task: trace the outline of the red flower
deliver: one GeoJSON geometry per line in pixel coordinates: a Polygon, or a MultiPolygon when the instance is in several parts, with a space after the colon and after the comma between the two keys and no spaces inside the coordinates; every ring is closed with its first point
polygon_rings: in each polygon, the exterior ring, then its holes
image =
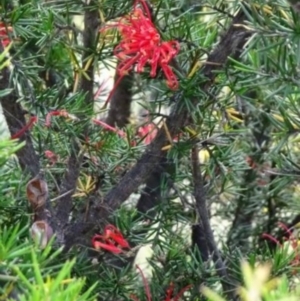
{"type": "MultiPolygon", "coordinates": [[[[152,122],[151,122],[139,127],[137,131],[137,135],[142,139],[145,145],[147,145],[151,143],[154,139],[156,136],[158,132],[158,128],[160,128],[152,122]]],[[[181,135],[179,132],[175,137],[171,138],[170,136],[170,140],[174,142],[178,142],[181,135]]]]}
{"type": "Polygon", "coordinates": [[[9,26],[5,26],[7,25],[3,22],[0,22],[0,40],[3,47],[3,48],[7,47],[10,42],[10,39],[8,35],[8,31],[12,31],[12,27],[9,26]]]}
{"type": "Polygon", "coordinates": [[[141,137],[146,145],[150,144],[155,137],[157,133],[157,128],[154,123],[150,123],[143,126],[139,127],[138,132],[138,136],[141,137]]]}
{"type": "Polygon", "coordinates": [[[167,290],[167,295],[165,301],[169,301],[174,300],[172,301],[177,301],[181,298],[185,291],[186,291],[191,288],[192,285],[189,285],[181,289],[178,294],[174,297],[172,297],[173,292],[174,288],[174,284],[172,282],[167,290]]]}
{"type": "Polygon", "coordinates": [[[50,161],[51,165],[51,166],[55,165],[59,158],[60,157],[53,152],[49,150],[45,150],[45,152],[44,153],[46,158],[50,161]]]}
{"type": "MultiPolygon", "coordinates": [[[[185,291],[186,291],[191,288],[192,285],[189,285],[180,290],[178,294],[177,295],[173,297],[174,285],[172,282],[166,292],[166,299],[165,297],[164,301],[177,301],[181,298],[185,291]]],[[[147,281],[142,271],[138,265],[136,265],[136,267],[139,271],[142,277],[143,282],[144,284],[145,292],[147,297],[147,301],[151,301],[152,299],[149,286],[147,281]]],[[[139,301],[139,299],[134,295],[132,295],[130,296],[133,301],[139,301]]]]}
{"type": "Polygon", "coordinates": [[[121,130],[119,130],[115,128],[100,120],[95,119],[91,120],[96,124],[101,126],[105,129],[109,131],[117,133],[121,138],[125,138],[126,136],[126,134],[121,130]]]}
{"type": "Polygon", "coordinates": [[[47,113],[46,117],[45,124],[46,127],[50,127],[51,125],[51,117],[54,116],[61,116],[66,118],[77,119],[77,118],[70,114],[64,109],[60,110],[58,110],[52,111],[48,113],[47,113]]]}
{"type": "Polygon", "coordinates": [[[170,61],[179,53],[179,43],[176,41],[162,41],[159,33],[151,20],[151,16],[147,5],[144,0],[136,0],[133,10],[129,15],[124,17],[118,22],[117,26],[122,38],[118,46],[115,47],[114,53],[121,62],[118,66],[117,72],[122,76],[126,75],[132,68],[136,64],[137,72],[139,73],[143,72],[144,68],[147,64],[151,67],[150,76],[155,77],[159,66],[162,70],[167,80],[167,84],[169,88],[174,90],[178,88],[178,81],[172,69],[169,65],[170,61]]]}
{"type": "Polygon", "coordinates": [[[130,248],[129,244],[120,231],[114,226],[110,224],[104,228],[104,235],[95,235],[92,239],[92,244],[95,249],[103,249],[109,251],[113,253],[118,254],[124,251],[123,249],[128,249],[130,248]]]}

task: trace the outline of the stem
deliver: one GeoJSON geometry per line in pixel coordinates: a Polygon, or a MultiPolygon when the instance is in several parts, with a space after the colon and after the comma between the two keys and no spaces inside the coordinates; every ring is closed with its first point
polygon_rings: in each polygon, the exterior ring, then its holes
{"type": "Polygon", "coordinates": [[[211,227],[207,208],[206,199],[206,195],[201,172],[201,168],[198,155],[199,151],[196,145],[192,150],[191,158],[192,166],[192,170],[194,185],[194,195],[196,202],[196,208],[203,231],[206,238],[206,242],[213,259],[217,273],[221,280],[220,279],[224,292],[230,300],[235,300],[236,297],[234,293],[235,285],[228,281],[229,277],[226,266],[222,259],[221,255],[217,247],[211,227]]]}

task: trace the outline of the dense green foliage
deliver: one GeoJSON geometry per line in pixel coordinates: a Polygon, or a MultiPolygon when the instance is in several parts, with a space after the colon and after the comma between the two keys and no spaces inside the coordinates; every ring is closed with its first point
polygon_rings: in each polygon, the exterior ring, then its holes
{"type": "Polygon", "coordinates": [[[168,300],[167,289],[174,283],[174,297],[183,288],[192,285],[181,298],[185,300],[230,300],[260,301],[298,300],[300,296],[298,284],[300,263],[298,246],[300,153],[299,148],[300,114],[299,110],[300,22],[296,1],[271,1],[165,0],[150,0],[152,21],[163,41],[177,40],[180,44],[180,51],[170,63],[180,86],[175,92],[166,85],[165,74],[160,68],[154,78],[149,76],[152,60],[140,73],[134,68],[112,86],[111,70],[117,69],[114,49],[122,38],[119,18],[134,11],[134,1],[108,0],[51,0],[15,1],[1,0],[0,96],[3,112],[0,148],[0,300],[113,300],[147,300],[147,292],[134,263],[148,262],[143,272],[147,274],[152,300],[168,300]],[[91,242],[94,235],[102,232],[106,224],[116,225],[132,248],[119,254],[94,249],[91,242]],[[28,182],[38,175],[48,186],[46,206],[35,207],[28,202],[28,182]],[[46,220],[56,234],[43,249],[32,233],[33,222],[46,220]],[[207,206],[214,237],[210,237],[210,226],[204,223],[207,206]],[[110,123],[103,116],[111,113],[115,119],[110,128],[102,122],[110,123]],[[104,103],[114,85],[110,106],[104,103]],[[118,114],[126,119],[125,125],[118,122],[118,114]],[[110,110],[122,106],[121,113],[110,110]]]}

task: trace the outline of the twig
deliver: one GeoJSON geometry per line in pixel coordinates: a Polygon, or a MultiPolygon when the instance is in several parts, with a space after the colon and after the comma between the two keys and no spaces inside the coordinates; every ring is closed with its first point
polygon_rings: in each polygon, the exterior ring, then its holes
{"type": "MultiPolygon", "coordinates": [[[[43,173],[40,168],[39,158],[36,153],[33,145],[29,129],[31,128],[26,125],[25,115],[27,112],[23,110],[22,106],[18,101],[18,95],[14,86],[10,94],[9,94],[1,98],[1,103],[6,121],[12,138],[17,136],[20,141],[24,141],[25,145],[16,153],[20,165],[23,171],[30,173],[32,179],[37,177],[43,179],[43,173]]],[[[55,223],[52,219],[53,212],[49,197],[47,195],[44,205],[33,210],[34,211],[35,221],[39,220],[51,224],[52,228],[55,229],[55,223]]],[[[2,90],[10,88],[10,70],[6,67],[1,70],[0,90],[2,90]]],[[[0,43],[0,52],[4,51],[2,46],[0,43]]]]}
{"type": "Polygon", "coordinates": [[[228,275],[226,266],[222,259],[219,251],[215,242],[214,236],[210,224],[209,216],[206,203],[206,195],[203,183],[198,153],[200,152],[196,146],[192,150],[191,158],[193,179],[194,183],[194,195],[196,202],[196,210],[198,214],[200,222],[201,227],[200,227],[206,240],[206,244],[215,264],[216,270],[221,280],[220,279],[224,292],[230,300],[235,300],[235,296],[234,292],[235,286],[228,281],[229,275],[228,275]]]}
{"type": "Polygon", "coordinates": [[[62,231],[68,222],[70,213],[72,208],[72,193],[69,191],[75,191],[78,177],[79,177],[80,170],[82,159],[82,154],[79,154],[80,149],[77,143],[73,142],[70,158],[69,158],[64,178],[60,187],[61,191],[61,195],[65,196],[61,197],[57,203],[56,210],[56,217],[58,220],[59,225],[58,229],[62,231]]]}
{"type": "MultiPolygon", "coordinates": [[[[269,141],[270,121],[266,118],[264,113],[256,114],[247,111],[247,107],[243,106],[245,111],[243,118],[246,127],[250,128],[250,121],[255,124],[255,128],[250,129],[254,147],[252,147],[251,152],[247,154],[250,160],[249,165],[249,169],[245,170],[243,175],[240,190],[244,192],[234,201],[237,205],[234,215],[234,219],[228,234],[228,238],[227,243],[230,248],[239,247],[240,251],[244,253],[248,253],[250,246],[249,238],[252,232],[252,226],[255,216],[259,210],[254,197],[256,189],[261,172],[259,166],[263,166],[265,163],[265,153],[270,145],[269,141]]],[[[267,201],[269,197],[270,212],[271,224],[275,222],[272,214],[277,210],[272,204],[274,199],[273,188],[270,175],[266,180],[268,184],[266,186],[269,190],[267,201]]],[[[256,93],[252,91],[249,91],[244,94],[244,97],[255,99],[256,93]]]]}
{"type": "Polygon", "coordinates": [[[75,191],[73,189],[68,191],[67,191],[64,193],[50,200],[52,202],[56,201],[64,197],[69,194],[71,194],[75,191]]]}
{"type": "MultiPolygon", "coordinates": [[[[22,107],[18,101],[18,95],[14,86],[11,93],[1,98],[1,103],[3,111],[10,133],[12,137],[18,133],[19,133],[26,127],[25,112],[22,107]]],[[[34,149],[29,130],[27,129],[19,138],[20,142],[24,141],[25,145],[16,153],[22,170],[27,171],[31,174],[32,177],[36,176],[39,173],[40,169],[39,159],[34,149]]],[[[10,70],[6,67],[1,70],[0,86],[0,90],[4,90],[10,88],[10,70]]],[[[2,45],[0,45],[0,52],[4,51],[2,45]]]]}
{"type": "Polygon", "coordinates": [[[96,50],[96,36],[97,30],[100,26],[99,19],[99,13],[96,6],[96,1],[91,1],[93,6],[87,6],[87,4],[85,8],[84,19],[83,44],[85,51],[82,58],[83,64],[83,69],[85,69],[85,75],[81,79],[81,83],[80,90],[86,93],[85,98],[87,104],[93,104],[94,98],[94,90],[93,92],[94,84],[93,86],[94,80],[94,66],[96,50]],[[88,65],[88,68],[84,67],[88,65]]]}
{"type": "MultiPolygon", "coordinates": [[[[153,171],[149,177],[146,182],[146,186],[143,190],[137,204],[137,209],[139,213],[144,214],[159,204],[163,200],[161,195],[162,191],[162,183],[168,174],[168,169],[174,167],[174,163],[165,157],[163,157],[160,165],[158,169],[153,171]]],[[[151,212],[147,214],[147,218],[156,214],[151,212]]],[[[169,190],[171,187],[170,183],[167,183],[169,190]]]]}
{"type": "Polygon", "coordinates": [[[116,73],[114,80],[114,87],[113,91],[109,94],[110,102],[110,106],[107,117],[105,122],[111,126],[124,127],[128,123],[130,115],[130,108],[132,100],[133,73],[131,72],[127,75],[121,77],[116,73]]]}
{"type": "Polygon", "coordinates": [[[205,231],[201,222],[198,223],[193,225],[192,226],[192,233],[191,237],[192,241],[192,249],[195,250],[195,246],[199,251],[199,257],[197,252],[195,255],[199,262],[206,262],[209,258],[209,256],[210,252],[207,244],[207,240],[205,235],[205,231]]]}
{"type": "MultiPolygon", "coordinates": [[[[80,90],[85,94],[85,104],[88,106],[92,106],[94,99],[94,66],[97,28],[99,27],[99,13],[97,9],[96,1],[92,1],[91,5],[86,5],[85,9],[84,18],[83,45],[85,51],[82,58],[83,69],[85,70],[85,74],[82,75],[80,86],[80,90]]],[[[79,177],[83,154],[80,154],[80,147],[76,141],[76,138],[73,138],[72,145],[72,151],[61,187],[61,193],[66,195],[58,200],[57,205],[56,216],[58,225],[57,230],[58,231],[59,243],[66,244],[65,234],[69,231],[66,227],[68,223],[70,213],[72,209],[72,193],[65,194],[67,192],[71,191],[75,191],[78,177],[79,177]]],[[[87,133],[88,129],[84,129],[85,134],[87,133]]]]}

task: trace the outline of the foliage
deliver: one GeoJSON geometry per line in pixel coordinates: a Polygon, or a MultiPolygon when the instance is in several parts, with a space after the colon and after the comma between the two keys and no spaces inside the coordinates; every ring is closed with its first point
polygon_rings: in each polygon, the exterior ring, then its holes
{"type": "Polygon", "coordinates": [[[24,227],[21,231],[18,227],[2,227],[1,231],[0,252],[0,267],[1,273],[0,280],[4,285],[1,286],[1,299],[5,300],[17,298],[20,300],[81,300],[95,300],[91,293],[94,287],[90,287],[85,293],[81,293],[85,283],[84,278],[75,278],[71,276],[71,272],[76,260],[67,261],[58,265],[56,261],[62,250],[53,251],[50,244],[42,251],[26,239],[28,229],[24,227]]]}
{"type": "Polygon", "coordinates": [[[186,288],[181,298],[187,300],[297,300],[300,294],[298,285],[299,263],[298,237],[299,209],[299,58],[300,24],[297,1],[277,1],[159,0],[146,1],[82,0],[0,0],[0,99],[3,111],[3,130],[11,139],[0,140],[0,293],[0,300],[150,300],[168,300],[172,298],[170,288],[174,288],[173,301],[186,288]]]}

